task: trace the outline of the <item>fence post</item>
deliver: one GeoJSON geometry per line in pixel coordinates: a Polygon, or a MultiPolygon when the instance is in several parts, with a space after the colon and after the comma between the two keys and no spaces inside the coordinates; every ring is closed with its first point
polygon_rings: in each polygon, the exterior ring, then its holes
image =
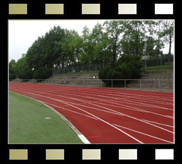
{"type": "Polygon", "coordinates": [[[141,78],[140,81],[140,90],[142,86],[141,85],[141,78]]]}
{"type": "Polygon", "coordinates": [[[113,78],[111,81],[111,87],[113,87],[113,78]]]}
{"type": "Polygon", "coordinates": [[[126,88],[126,80],[124,80],[124,88],[126,88]]]}

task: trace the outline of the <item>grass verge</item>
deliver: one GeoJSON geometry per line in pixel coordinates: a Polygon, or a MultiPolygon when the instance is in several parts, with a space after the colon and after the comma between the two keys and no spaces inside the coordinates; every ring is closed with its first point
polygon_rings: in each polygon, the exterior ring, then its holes
{"type": "Polygon", "coordinates": [[[12,92],[9,92],[9,144],[38,144],[71,143],[82,143],[82,142],[71,128],[54,112],[50,109],[41,103],[32,99],[26,97],[12,92]],[[49,119],[44,119],[47,117],[49,119]]]}

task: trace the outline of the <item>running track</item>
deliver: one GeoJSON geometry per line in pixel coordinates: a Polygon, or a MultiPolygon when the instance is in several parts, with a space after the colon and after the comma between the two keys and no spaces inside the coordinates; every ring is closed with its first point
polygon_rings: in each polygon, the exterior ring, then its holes
{"type": "Polygon", "coordinates": [[[112,143],[141,144],[145,143],[149,144],[153,143],[162,144],[170,144],[174,143],[174,120],[173,97],[173,93],[150,92],[146,91],[140,91],[116,89],[95,88],[71,86],[25,83],[19,83],[9,82],[9,90],[41,101],[57,110],[73,123],[80,132],[92,143],[112,143]]]}

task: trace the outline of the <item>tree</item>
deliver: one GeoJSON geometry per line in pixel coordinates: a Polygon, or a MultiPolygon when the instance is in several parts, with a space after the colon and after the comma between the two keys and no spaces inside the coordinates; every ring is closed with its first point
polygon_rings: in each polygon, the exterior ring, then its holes
{"type": "Polygon", "coordinates": [[[108,38],[106,30],[104,33],[104,28],[102,24],[97,23],[94,27],[91,34],[91,40],[90,44],[91,44],[93,48],[92,61],[99,63],[103,63],[104,65],[105,61],[107,63],[111,61],[111,53],[112,53],[108,48],[108,40],[107,40],[108,38]]]}
{"type": "Polygon", "coordinates": [[[29,67],[26,55],[24,57],[20,58],[17,62],[17,70],[18,78],[23,79],[25,81],[29,79],[32,79],[33,75],[33,70],[29,67]]]}
{"type": "Polygon", "coordinates": [[[71,42],[71,48],[74,54],[75,59],[75,63],[80,62],[80,53],[82,49],[83,38],[76,32],[74,32],[74,38],[71,42]]]}
{"type": "MultiPolygon", "coordinates": [[[[162,39],[162,31],[163,33],[162,26],[163,22],[162,20],[159,20],[155,21],[147,21],[146,24],[149,25],[148,30],[150,34],[151,35],[150,40],[154,46],[153,47],[155,55],[156,60],[157,58],[156,62],[156,65],[160,64],[159,63],[159,55],[162,54],[162,48],[164,48],[164,43],[162,39]]],[[[147,45],[148,47],[148,44],[147,45]]]]}
{"type": "Polygon", "coordinates": [[[166,20],[168,21],[164,21],[162,25],[163,32],[161,33],[161,37],[163,37],[164,42],[168,44],[169,44],[168,58],[168,62],[170,62],[171,50],[173,40],[174,32],[173,33],[174,29],[174,21],[172,20],[166,20]]]}
{"type": "Polygon", "coordinates": [[[57,49],[56,51],[55,47],[55,45],[56,47],[55,42],[62,42],[62,41],[65,37],[66,34],[65,30],[58,26],[54,26],[47,34],[46,32],[45,39],[46,40],[44,52],[46,64],[47,68],[53,68],[54,63],[55,64],[60,65],[60,63],[61,61],[56,60],[59,59],[60,53],[62,51],[60,46],[58,51],[57,49]]]}
{"type": "Polygon", "coordinates": [[[156,40],[154,40],[154,38],[150,36],[149,36],[146,42],[147,45],[146,50],[147,56],[149,56],[151,58],[155,58],[156,56],[156,52],[155,48],[156,44],[156,40]]]}
{"type": "Polygon", "coordinates": [[[38,37],[38,39],[34,41],[34,42],[30,48],[29,48],[27,52],[26,57],[28,61],[28,64],[31,69],[35,69],[35,70],[46,65],[45,52],[44,53],[45,49],[44,51],[45,47],[45,38],[43,35],[42,37],[38,37]]]}
{"type": "Polygon", "coordinates": [[[17,67],[16,69],[17,65],[16,67],[16,62],[13,58],[9,63],[9,80],[12,80],[16,78],[17,74],[17,67]]]}
{"type": "Polygon", "coordinates": [[[144,44],[144,39],[146,36],[145,34],[147,29],[146,28],[145,21],[125,21],[123,25],[124,29],[124,33],[123,37],[122,42],[123,49],[122,50],[124,54],[127,54],[135,56],[135,55],[140,56],[144,55],[143,54],[144,44]]]}
{"type": "Polygon", "coordinates": [[[105,28],[105,35],[106,33],[105,37],[106,37],[104,41],[107,46],[106,48],[108,52],[109,56],[111,56],[111,57],[110,61],[113,62],[117,61],[118,57],[120,57],[122,51],[121,42],[121,38],[122,34],[124,31],[123,21],[106,21],[106,23],[105,21],[103,25],[105,28]]]}
{"type": "Polygon", "coordinates": [[[83,29],[82,34],[82,42],[80,52],[80,60],[82,64],[87,65],[91,64],[92,60],[91,54],[93,54],[93,48],[91,43],[90,45],[91,41],[91,33],[87,26],[86,25],[83,29]]]}
{"type": "Polygon", "coordinates": [[[59,26],[57,27],[53,27],[50,31],[45,34],[45,36],[39,37],[32,45],[28,50],[27,53],[27,58],[29,65],[32,69],[34,68],[35,70],[41,67],[51,68],[52,69],[54,65],[55,65],[59,66],[61,61],[60,60],[59,56],[62,51],[61,47],[56,45],[55,42],[61,42],[65,36],[65,30],[59,27],[59,26]]]}

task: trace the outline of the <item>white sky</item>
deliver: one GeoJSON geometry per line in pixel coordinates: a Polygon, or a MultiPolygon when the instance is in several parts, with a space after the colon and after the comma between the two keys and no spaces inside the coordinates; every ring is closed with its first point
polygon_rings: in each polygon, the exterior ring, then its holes
{"type": "MultiPolygon", "coordinates": [[[[91,30],[97,23],[98,22],[102,24],[105,20],[9,20],[9,62],[13,59],[17,60],[21,58],[23,53],[26,53],[29,47],[31,47],[32,43],[40,37],[42,36],[52,28],[55,26],[59,26],[62,28],[70,30],[74,30],[78,32],[81,35],[84,26],[86,26],[91,30]]],[[[168,44],[164,49],[163,53],[168,53],[168,44]]],[[[174,43],[172,46],[172,53],[174,53],[174,43]]]]}

